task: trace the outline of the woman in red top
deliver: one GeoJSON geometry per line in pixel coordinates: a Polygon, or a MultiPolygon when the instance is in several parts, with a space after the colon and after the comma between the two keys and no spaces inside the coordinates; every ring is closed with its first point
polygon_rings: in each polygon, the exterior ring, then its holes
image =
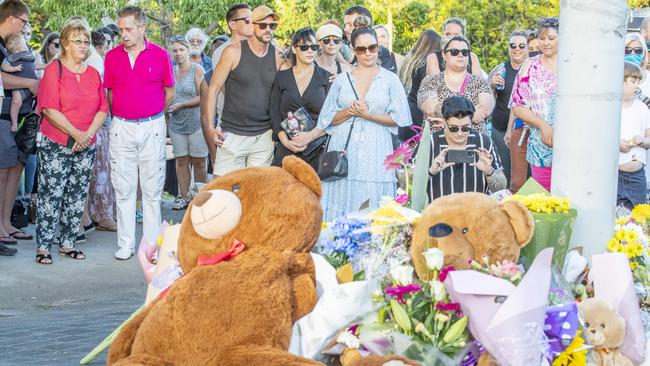
{"type": "Polygon", "coordinates": [[[46,67],[43,78],[39,86],[39,108],[44,116],[41,128],[43,136],[38,149],[39,167],[39,189],[36,236],[37,248],[36,261],[41,264],[52,264],[52,258],[49,252],[55,235],[57,223],[60,219],[59,254],[75,259],[86,259],[81,251],[73,249],[88,189],[94,157],[95,132],[102,126],[108,111],[108,104],[99,73],[84,62],[89,55],[90,33],[84,20],[75,17],[66,22],[60,36],[61,48],[61,58],[53,62],[46,67]]]}

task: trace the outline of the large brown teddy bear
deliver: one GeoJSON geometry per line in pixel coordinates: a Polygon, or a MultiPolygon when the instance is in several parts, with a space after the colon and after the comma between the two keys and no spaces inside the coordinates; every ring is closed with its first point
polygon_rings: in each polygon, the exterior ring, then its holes
{"type": "Polygon", "coordinates": [[[110,349],[107,364],[112,365],[194,365],[252,366],[265,365],[323,365],[314,361],[287,353],[293,322],[311,311],[316,302],[314,266],[309,253],[319,235],[322,218],[320,181],[311,167],[296,157],[286,157],[282,167],[252,168],[242,169],[220,177],[207,184],[188,208],[182,223],[177,257],[186,275],[175,282],[165,294],[153,302],[123,328],[110,349]],[[244,250],[228,259],[227,251],[237,252],[233,243],[243,243],[244,250]]]}
{"type": "Polygon", "coordinates": [[[481,260],[484,255],[488,256],[491,262],[506,260],[517,262],[520,251],[532,238],[534,231],[533,217],[522,203],[515,201],[507,200],[500,203],[483,193],[458,193],[436,199],[422,212],[422,216],[415,225],[411,250],[411,257],[418,276],[424,280],[428,280],[430,275],[427,270],[425,259],[422,253],[434,246],[440,249],[445,253],[445,265],[451,265],[459,269],[469,269],[468,259],[481,260]]]}

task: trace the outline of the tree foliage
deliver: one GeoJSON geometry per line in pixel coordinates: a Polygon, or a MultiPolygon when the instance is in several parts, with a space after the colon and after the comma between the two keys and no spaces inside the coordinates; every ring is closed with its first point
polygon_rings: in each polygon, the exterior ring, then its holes
{"type": "MultiPolygon", "coordinates": [[[[442,24],[447,17],[454,16],[468,19],[468,36],[486,69],[502,61],[507,55],[507,37],[514,29],[533,29],[539,16],[559,15],[559,0],[364,0],[364,4],[373,12],[375,23],[389,23],[392,17],[394,50],[406,54],[424,29],[432,27],[440,33],[442,24]]],[[[149,35],[153,40],[160,42],[173,34],[181,34],[191,27],[197,26],[214,35],[226,33],[225,14],[229,6],[238,0],[26,0],[33,11],[34,40],[38,41],[41,35],[48,31],[59,30],[67,17],[77,15],[85,16],[93,27],[102,26],[102,18],[115,19],[117,10],[130,3],[135,3],[144,8],[150,18],[149,35]]],[[[282,40],[288,39],[295,30],[308,25],[317,27],[327,19],[336,19],[342,22],[344,10],[357,2],[352,0],[252,0],[248,4],[252,6],[264,3],[273,8],[282,18],[276,34],[282,40]]],[[[642,5],[650,0],[627,0],[632,5],[642,5]]]]}

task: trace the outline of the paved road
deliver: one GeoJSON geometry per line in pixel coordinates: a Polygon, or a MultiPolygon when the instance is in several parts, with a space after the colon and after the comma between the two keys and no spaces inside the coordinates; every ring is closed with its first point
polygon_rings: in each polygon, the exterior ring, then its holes
{"type": "MultiPolygon", "coordinates": [[[[21,241],[18,246],[19,253],[13,257],[0,257],[0,366],[27,365],[78,365],[80,359],[143,303],[146,287],[137,260],[133,258],[127,261],[117,261],[112,257],[116,249],[116,234],[96,231],[88,236],[87,243],[77,245],[87,256],[86,260],[78,261],[53,254],[54,265],[49,266],[39,265],[34,262],[35,246],[34,241],[21,241]]],[[[163,207],[163,218],[179,223],[183,214],[169,210],[171,203],[167,202],[163,207]]],[[[92,364],[105,365],[105,353],[92,364]]],[[[35,228],[31,226],[25,230],[33,234],[35,228]]],[[[138,237],[141,231],[141,225],[137,225],[138,237]]]]}

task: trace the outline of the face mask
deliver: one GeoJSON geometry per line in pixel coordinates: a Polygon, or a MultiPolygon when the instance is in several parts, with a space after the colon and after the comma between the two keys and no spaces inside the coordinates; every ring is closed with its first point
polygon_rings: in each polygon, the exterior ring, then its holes
{"type": "Polygon", "coordinates": [[[529,57],[534,57],[541,54],[543,52],[539,51],[530,51],[529,53],[529,57]]]}
{"type": "Polygon", "coordinates": [[[644,57],[640,54],[627,54],[624,56],[624,60],[627,62],[629,62],[637,65],[640,66],[642,62],[643,58],[644,57]]]}

